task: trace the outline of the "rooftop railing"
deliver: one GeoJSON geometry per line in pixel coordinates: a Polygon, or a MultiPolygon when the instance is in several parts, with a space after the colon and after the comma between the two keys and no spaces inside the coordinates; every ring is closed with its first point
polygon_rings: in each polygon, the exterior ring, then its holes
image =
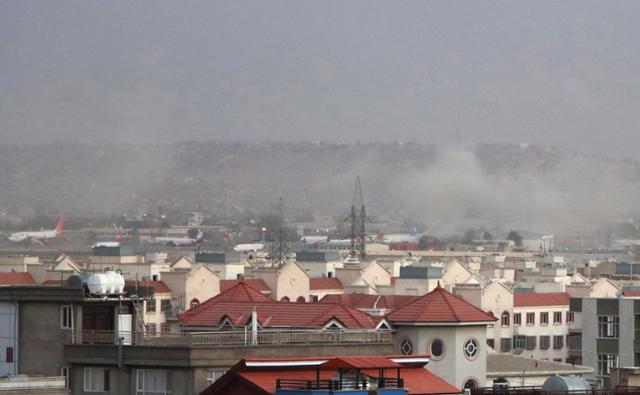
{"type": "MultiPolygon", "coordinates": [[[[367,389],[371,387],[371,384],[366,380],[345,379],[339,380],[333,380],[329,379],[321,380],[306,380],[284,379],[276,379],[276,389],[297,390],[315,390],[334,391],[360,389],[367,389]]],[[[395,378],[379,378],[374,386],[378,388],[404,388],[404,380],[395,378]]]]}
{"type": "Polygon", "coordinates": [[[224,347],[276,345],[311,345],[388,344],[392,342],[391,332],[379,330],[260,330],[255,334],[250,331],[195,331],[176,333],[164,333],[101,331],[88,330],[84,331],[68,331],[67,344],[100,345],[116,345],[120,343],[127,345],[170,347],[183,346],[189,347],[193,346],[224,347]]]}

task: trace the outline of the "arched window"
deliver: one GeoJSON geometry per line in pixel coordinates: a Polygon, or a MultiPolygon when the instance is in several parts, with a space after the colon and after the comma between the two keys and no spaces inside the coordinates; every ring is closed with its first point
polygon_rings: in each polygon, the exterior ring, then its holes
{"type": "Polygon", "coordinates": [[[289,297],[285,296],[281,298],[281,301],[286,302],[290,302],[290,301],[289,297]]]}
{"type": "Polygon", "coordinates": [[[192,308],[197,307],[200,303],[198,299],[196,298],[195,298],[190,301],[190,308],[192,308]]]}
{"type": "Polygon", "coordinates": [[[504,311],[501,316],[501,326],[506,327],[508,327],[510,324],[510,314],[506,311],[504,311]]]}
{"type": "Polygon", "coordinates": [[[306,301],[304,297],[303,296],[299,296],[296,300],[297,303],[305,303],[306,301]]]}
{"type": "Polygon", "coordinates": [[[478,388],[479,385],[476,379],[474,378],[469,378],[465,380],[464,384],[464,388],[467,389],[474,389],[478,388]]]}

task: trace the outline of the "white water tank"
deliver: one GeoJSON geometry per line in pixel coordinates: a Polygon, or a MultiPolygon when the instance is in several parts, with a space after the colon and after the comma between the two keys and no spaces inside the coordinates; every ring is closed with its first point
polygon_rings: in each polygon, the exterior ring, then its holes
{"type": "Polygon", "coordinates": [[[112,271],[108,271],[104,273],[96,273],[91,275],[87,281],[87,285],[91,294],[104,295],[122,294],[124,289],[125,282],[123,277],[118,273],[112,271]]]}

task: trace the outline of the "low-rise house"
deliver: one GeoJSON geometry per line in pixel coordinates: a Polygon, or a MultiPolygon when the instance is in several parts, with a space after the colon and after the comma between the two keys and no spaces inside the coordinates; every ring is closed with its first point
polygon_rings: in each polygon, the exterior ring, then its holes
{"type": "Polygon", "coordinates": [[[309,296],[310,286],[308,273],[299,265],[295,262],[287,262],[284,266],[276,268],[262,268],[251,271],[249,278],[262,279],[272,291],[272,299],[279,300],[297,302],[304,302],[309,301],[309,296]]]}
{"type": "Polygon", "coordinates": [[[323,277],[319,278],[310,278],[310,302],[316,302],[323,298],[327,295],[338,295],[343,293],[343,288],[342,284],[338,278],[332,277],[323,277]]]}
{"type": "Polygon", "coordinates": [[[245,263],[237,253],[225,252],[202,252],[195,255],[196,264],[204,264],[212,270],[217,273],[220,279],[233,280],[237,279],[245,275],[245,263]]]}
{"type": "Polygon", "coordinates": [[[344,265],[340,254],[335,251],[300,251],[296,253],[296,262],[305,270],[306,270],[310,277],[335,277],[337,268],[342,268],[344,265]]]}
{"type": "Polygon", "coordinates": [[[176,312],[181,312],[199,304],[199,303],[212,297],[220,292],[220,279],[217,274],[205,265],[197,265],[188,271],[162,272],[162,280],[168,287],[171,291],[172,297],[172,305],[176,312]]]}

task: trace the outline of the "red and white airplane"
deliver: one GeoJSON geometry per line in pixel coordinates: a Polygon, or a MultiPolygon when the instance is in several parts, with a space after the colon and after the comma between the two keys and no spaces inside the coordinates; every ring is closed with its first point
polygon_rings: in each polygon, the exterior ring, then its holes
{"type": "Polygon", "coordinates": [[[64,217],[60,217],[56,226],[53,230],[30,231],[26,231],[13,233],[9,235],[8,240],[15,242],[20,242],[28,240],[41,244],[46,244],[48,239],[56,238],[62,235],[64,230],[64,217]]]}

